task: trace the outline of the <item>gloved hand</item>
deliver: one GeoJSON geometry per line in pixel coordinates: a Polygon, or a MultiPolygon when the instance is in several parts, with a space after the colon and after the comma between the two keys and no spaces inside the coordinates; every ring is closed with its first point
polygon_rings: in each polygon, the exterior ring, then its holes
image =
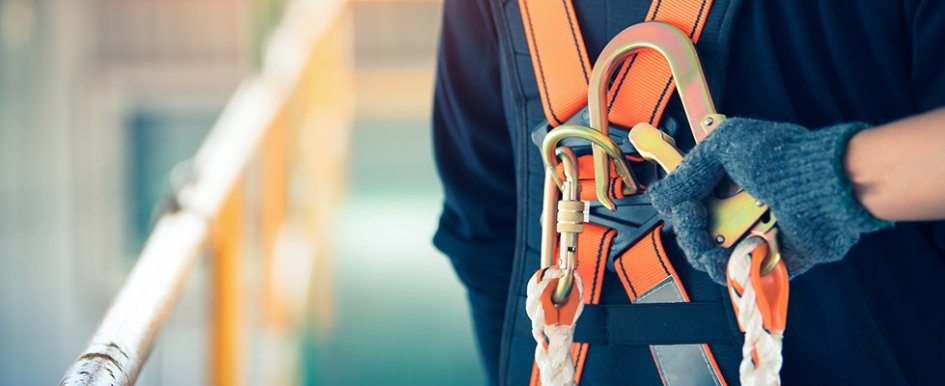
{"type": "Polygon", "coordinates": [[[693,266],[708,273],[717,282],[724,285],[726,268],[730,251],[715,244],[707,230],[708,216],[703,202],[726,175],[757,199],[769,206],[778,220],[782,257],[792,278],[805,272],[815,264],[839,261],[864,233],[878,230],[893,224],[875,218],[856,200],[843,168],[843,158],[848,140],[866,125],[859,123],[843,124],[812,131],[798,125],[737,118],[732,118],[723,123],[687,154],[678,168],[648,190],[655,207],[675,230],[678,242],[693,266]]]}

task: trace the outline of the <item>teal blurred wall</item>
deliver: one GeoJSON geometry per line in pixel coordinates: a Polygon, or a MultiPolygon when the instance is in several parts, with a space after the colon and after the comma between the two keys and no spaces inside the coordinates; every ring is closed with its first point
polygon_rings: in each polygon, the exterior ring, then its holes
{"type": "MultiPolygon", "coordinates": [[[[192,153],[240,80],[257,67],[256,54],[272,10],[282,9],[280,0],[91,0],[84,2],[53,0],[0,0],[0,372],[3,385],[54,385],[88,339],[137,256],[149,225],[151,209],[166,191],[169,169],[192,153]]],[[[299,357],[303,365],[297,380],[306,385],[482,385],[464,293],[445,258],[429,244],[439,213],[440,192],[432,162],[428,116],[440,3],[432,0],[394,2],[354,2],[353,7],[357,107],[349,183],[334,233],[330,295],[334,309],[322,325],[298,337],[299,357]]],[[[195,271],[138,384],[145,385],[198,385],[206,382],[208,283],[205,262],[195,271]]],[[[251,329],[247,384],[264,384],[257,371],[284,357],[266,354],[266,337],[251,329]]],[[[247,321],[257,320],[254,308],[248,308],[247,321]]]]}
{"type": "Polygon", "coordinates": [[[426,120],[403,119],[393,120],[364,119],[356,123],[349,194],[341,210],[336,236],[335,287],[337,310],[331,333],[326,339],[316,340],[308,353],[307,385],[484,385],[473,341],[464,293],[446,259],[434,250],[429,240],[435,228],[441,198],[435,178],[426,120]]]}

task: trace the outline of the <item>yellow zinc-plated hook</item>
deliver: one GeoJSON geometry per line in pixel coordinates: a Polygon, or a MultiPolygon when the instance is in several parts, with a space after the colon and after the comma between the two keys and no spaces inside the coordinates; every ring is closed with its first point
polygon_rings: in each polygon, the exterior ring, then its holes
{"type": "MultiPolygon", "coordinates": [[[[739,190],[736,194],[722,199],[710,197],[707,202],[709,218],[709,230],[718,245],[728,248],[732,246],[747,233],[761,237],[768,245],[768,256],[762,271],[763,275],[769,273],[781,259],[776,234],[776,220],[767,207],[743,190],[739,190]]],[[[672,138],[647,123],[638,123],[629,133],[629,140],[645,159],[658,163],[668,173],[674,171],[683,160],[683,155],[674,145],[672,138]]]]}
{"type": "MultiPolygon", "coordinates": [[[[612,39],[605,47],[595,63],[589,84],[588,107],[590,126],[606,135],[609,129],[607,100],[608,92],[608,84],[619,64],[623,63],[633,52],[642,49],[649,49],[657,52],[665,58],[670,68],[693,134],[696,142],[701,141],[711,129],[724,121],[725,117],[717,113],[707,86],[701,65],[692,42],[682,31],[668,24],[660,22],[645,22],[628,27],[612,39]]],[[[599,196],[605,195],[610,177],[604,152],[595,145],[594,152],[595,172],[597,192],[599,196]]]]}
{"type": "MultiPolygon", "coordinates": [[[[579,138],[589,141],[597,147],[601,148],[606,155],[622,162],[614,162],[616,171],[625,182],[625,194],[635,194],[637,189],[629,169],[623,159],[623,154],[620,148],[608,136],[601,132],[584,126],[565,124],[552,129],[545,137],[542,144],[542,156],[546,171],[546,178],[550,177],[559,188],[563,189],[563,183],[557,173],[555,155],[557,145],[561,140],[572,137],[579,138]]],[[[604,207],[612,211],[616,210],[616,205],[607,194],[606,188],[602,194],[598,183],[598,199],[604,207]]]]}

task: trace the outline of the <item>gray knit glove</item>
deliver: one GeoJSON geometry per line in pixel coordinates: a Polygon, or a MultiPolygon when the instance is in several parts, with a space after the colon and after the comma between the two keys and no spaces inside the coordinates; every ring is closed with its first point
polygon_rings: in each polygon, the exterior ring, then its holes
{"type": "Polygon", "coordinates": [[[768,205],[778,219],[782,257],[792,278],[807,271],[815,264],[839,261],[858,240],[861,234],[878,230],[892,224],[873,217],[855,198],[842,166],[846,144],[851,136],[867,126],[860,123],[843,124],[812,131],[798,125],[737,118],[732,118],[723,123],[689,153],[678,168],[648,190],[655,207],[675,230],[678,243],[694,267],[707,272],[717,282],[724,285],[726,266],[730,251],[715,244],[707,230],[707,212],[703,202],[726,175],[759,200],[768,205]]]}

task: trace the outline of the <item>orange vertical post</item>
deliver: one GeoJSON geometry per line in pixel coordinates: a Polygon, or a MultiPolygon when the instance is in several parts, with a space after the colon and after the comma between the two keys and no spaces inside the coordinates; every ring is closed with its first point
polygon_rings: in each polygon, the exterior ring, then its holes
{"type": "Polygon", "coordinates": [[[287,151],[288,125],[285,108],[283,108],[271,123],[261,144],[259,160],[260,166],[260,181],[258,187],[260,191],[260,230],[262,283],[262,305],[265,321],[269,327],[284,328],[286,323],[285,308],[282,294],[277,293],[273,279],[273,263],[278,235],[287,215],[287,209],[289,168],[287,151]]]}
{"type": "Polygon", "coordinates": [[[212,231],[212,310],[210,330],[210,386],[236,386],[242,384],[243,344],[244,325],[242,316],[243,294],[241,283],[242,273],[244,210],[243,184],[241,180],[229,195],[213,224],[212,231]]]}

